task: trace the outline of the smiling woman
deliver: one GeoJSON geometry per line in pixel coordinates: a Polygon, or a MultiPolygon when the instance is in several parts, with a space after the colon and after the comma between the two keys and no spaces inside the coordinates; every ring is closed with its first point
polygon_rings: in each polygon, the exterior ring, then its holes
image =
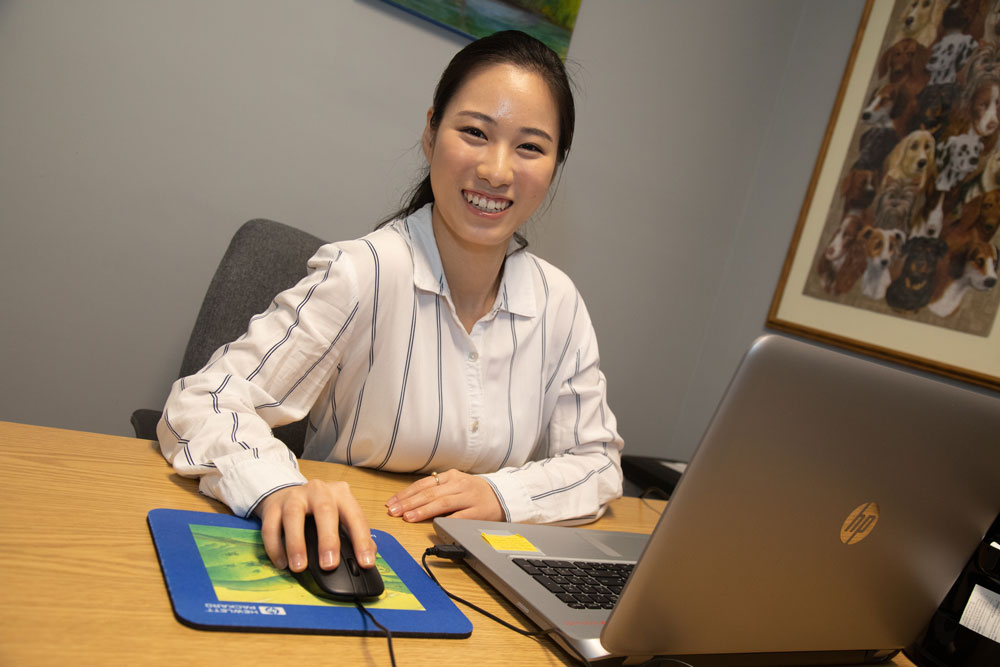
{"type": "Polygon", "coordinates": [[[608,403],[595,334],[581,297],[567,275],[529,252],[517,232],[541,205],[572,143],[575,110],[562,60],[548,47],[526,34],[510,30],[474,42],[455,55],[439,81],[421,140],[429,170],[403,208],[363,239],[326,245],[309,262],[311,274],[251,321],[246,335],[217,351],[204,369],[173,384],[158,430],[161,449],[180,474],[199,477],[201,491],[228,504],[237,515],[259,515],[266,552],[277,567],[305,570],[304,516],[315,516],[321,568],[338,565],[338,524],[347,526],[360,564],[373,566],[375,546],[358,503],[348,486],[303,478],[295,459],[270,428],[310,416],[303,457],[426,476],[385,500],[388,514],[410,522],[442,516],[537,522],[596,519],[621,491],[620,451],[624,446],[608,403]]]}
{"type": "Polygon", "coordinates": [[[556,145],[551,137],[558,136],[558,116],[554,100],[541,76],[509,64],[491,66],[472,76],[446,108],[438,128],[431,127],[432,109],[428,113],[428,123],[423,135],[423,148],[430,167],[430,178],[435,197],[432,224],[445,273],[450,278],[460,272],[470,272],[461,279],[449,280],[456,309],[467,331],[491,308],[499,285],[497,279],[512,237],[544,200],[556,169],[556,145]]]}

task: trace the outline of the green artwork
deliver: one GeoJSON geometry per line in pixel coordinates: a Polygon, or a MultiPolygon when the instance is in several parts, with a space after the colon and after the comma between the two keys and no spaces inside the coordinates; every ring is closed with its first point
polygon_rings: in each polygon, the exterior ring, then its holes
{"type": "MultiPolygon", "coordinates": [[[[305,587],[288,571],[274,568],[266,554],[259,530],[233,528],[191,524],[190,529],[219,601],[322,606],[354,606],[354,602],[339,602],[321,597],[305,587]]],[[[386,562],[378,555],[376,565],[385,585],[385,591],[378,600],[365,604],[366,608],[421,611],[425,609],[386,562]]]]}
{"type": "Polygon", "coordinates": [[[466,36],[476,39],[502,30],[517,29],[529,34],[546,44],[565,60],[581,0],[478,0],[474,2],[466,0],[386,0],[412,13],[466,36]]]}

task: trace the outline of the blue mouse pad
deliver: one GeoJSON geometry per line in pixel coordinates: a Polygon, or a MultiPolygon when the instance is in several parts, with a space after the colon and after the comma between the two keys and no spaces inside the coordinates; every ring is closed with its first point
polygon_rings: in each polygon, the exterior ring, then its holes
{"type": "MultiPolygon", "coordinates": [[[[338,602],[312,594],[290,571],[275,569],[264,551],[259,521],[222,514],[154,508],[146,516],[175,614],[181,622],[196,628],[272,632],[382,635],[382,631],[351,602],[338,602]]],[[[376,600],[362,603],[395,636],[463,638],[472,634],[472,624],[392,536],[382,530],[371,531],[378,550],[376,565],[385,583],[385,592],[376,600]]]]}

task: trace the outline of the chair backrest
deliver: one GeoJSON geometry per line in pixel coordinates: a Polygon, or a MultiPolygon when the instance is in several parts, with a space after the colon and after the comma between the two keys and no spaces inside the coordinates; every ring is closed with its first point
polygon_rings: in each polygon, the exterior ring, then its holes
{"type": "Polygon", "coordinates": [[[217,349],[244,334],[252,317],[268,308],[275,295],[293,286],[307,274],[307,261],[325,241],[288,225],[264,219],[254,219],[243,224],[235,233],[210,283],[190,336],[180,370],[181,377],[197,372],[217,349]]]}
{"type": "MultiPolygon", "coordinates": [[[[218,348],[244,334],[252,317],[268,308],[276,294],[293,286],[307,274],[307,261],[326,241],[291,226],[265,219],[254,219],[243,224],[235,233],[212,279],[193,327],[180,369],[181,377],[197,372],[218,348]]],[[[273,433],[299,457],[302,452],[306,429],[306,419],[296,423],[275,428],[273,433]]]]}

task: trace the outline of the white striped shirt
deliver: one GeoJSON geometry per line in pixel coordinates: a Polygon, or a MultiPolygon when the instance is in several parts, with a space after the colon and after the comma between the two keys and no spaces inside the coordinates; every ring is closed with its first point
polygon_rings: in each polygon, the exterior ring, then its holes
{"type": "Polygon", "coordinates": [[[309,262],[310,274],[296,286],[278,295],[268,310],[252,318],[246,335],[218,350],[202,371],[174,383],[158,428],[161,450],[180,475],[200,477],[200,491],[225,503],[238,515],[246,516],[269,492],[305,481],[291,452],[271,434],[270,427],[310,417],[303,457],[406,473],[457,469],[480,474],[494,487],[508,521],[543,522],[596,518],[608,501],[621,495],[620,451],[623,443],[608,405],[595,334],[579,292],[564,273],[525,250],[508,255],[494,308],[467,332],[456,315],[433,235],[430,204],[404,220],[397,221],[358,240],[324,245],[309,262]]]}

